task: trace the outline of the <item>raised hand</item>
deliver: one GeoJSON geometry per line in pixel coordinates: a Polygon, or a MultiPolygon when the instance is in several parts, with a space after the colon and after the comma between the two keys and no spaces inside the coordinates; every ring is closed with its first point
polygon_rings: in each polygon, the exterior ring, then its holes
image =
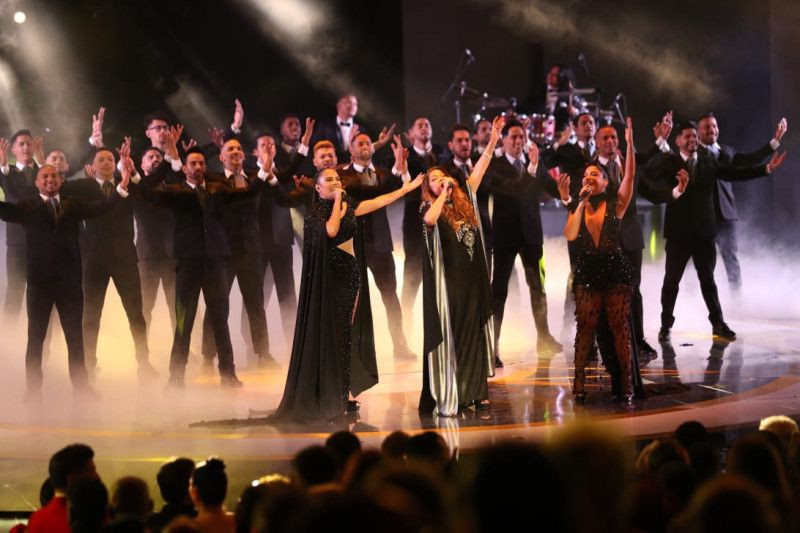
{"type": "Polygon", "coordinates": [[[306,117],[305,122],[305,129],[303,135],[301,139],[301,144],[306,145],[304,146],[309,146],[313,133],[315,123],[314,119],[310,117],[306,117]]]}
{"type": "Polygon", "coordinates": [[[530,142],[531,145],[528,152],[529,163],[535,167],[538,165],[539,159],[539,150],[538,145],[534,142],[530,142]]]}
{"type": "Polygon", "coordinates": [[[198,145],[195,139],[191,138],[188,142],[184,141],[181,141],[182,147],[184,151],[185,152],[198,145]]]}
{"type": "Polygon", "coordinates": [[[780,141],[788,129],[788,123],[786,118],[782,118],[777,125],[776,131],[774,136],[775,140],[780,141]]]}
{"type": "Polygon", "coordinates": [[[84,169],[85,175],[89,178],[93,178],[94,174],[93,165],[89,164],[85,164],[87,165],[84,165],[84,169]]]}
{"type": "Polygon", "coordinates": [[[209,130],[209,135],[210,139],[217,147],[221,149],[224,144],[224,131],[218,128],[214,127],[209,130]]]}
{"type": "Polygon", "coordinates": [[[394,132],[396,128],[396,123],[392,123],[389,128],[383,127],[381,131],[378,136],[378,139],[376,143],[376,149],[384,146],[393,136],[394,132]]]}
{"type": "Polygon", "coordinates": [[[239,99],[235,99],[235,107],[233,117],[233,122],[231,126],[232,130],[236,132],[240,131],[243,124],[244,114],[244,110],[242,105],[239,99]]]}
{"type": "Polygon", "coordinates": [[[124,190],[127,190],[132,176],[135,172],[133,162],[130,157],[121,158],[122,163],[120,172],[121,176],[121,180],[119,184],[120,188],[124,190]]]}
{"type": "Polygon", "coordinates": [[[677,173],[676,178],[678,181],[678,191],[681,193],[685,192],[687,186],[689,185],[690,177],[686,169],[681,168],[677,173]]]}
{"type": "Polygon", "coordinates": [[[498,116],[494,118],[492,124],[492,128],[490,140],[494,138],[495,142],[501,137],[502,131],[505,126],[506,120],[504,116],[498,116]]]}
{"type": "Polygon", "coordinates": [[[662,119],[656,126],[654,129],[654,133],[657,139],[660,137],[667,140],[669,136],[673,127],[673,111],[671,110],[666,112],[662,119]]]}
{"type": "Polygon", "coordinates": [[[552,178],[557,184],[558,189],[561,200],[565,202],[567,201],[570,195],[570,175],[566,173],[562,173],[552,178]]]}
{"type": "Polygon", "coordinates": [[[785,159],[788,154],[789,153],[785,151],[781,153],[775,153],[772,157],[767,165],[767,172],[771,173],[781,165],[785,159]]]}
{"type": "Polygon", "coordinates": [[[625,138],[627,144],[632,145],[634,141],[633,134],[633,130],[632,121],[631,117],[627,117],[626,121],[625,138]]]}
{"type": "Polygon", "coordinates": [[[9,144],[8,140],[0,137],[0,166],[7,166],[7,155],[9,144]]]}
{"type": "Polygon", "coordinates": [[[103,147],[103,129],[104,117],[106,109],[104,107],[100,107],[97,114],[92,114],[92,136],[91,134],[92,144],[96,147],[103,147]]]}
{"type": "Polygon", "coordinates": [[[40,135],[36,137],[33,137],[33,156],[35,160],[43,164],[45,157],[43,143],[43,139],[40,135]]]}
{"type": "Polygon", "coordinates": [[[405,194],[418,188],[422,183],[424,179],[425,175],[424,173],[419,173],[414,179],[403,185],[402,189],[405,194]]]}
{"type": "Polygon", "coordinates": [[[124,164],[125,159],[130,159],[131,149],[131,137],[125,135],[123,142],[120,147],[116,149],[119,156],[120,160],[124,164]]]}
{"type": "Polygon", "coordinates": [[[574,127],[571,122],[563,131],[556,143],[560,146],[566,145],[574,133],[574,127]]]}

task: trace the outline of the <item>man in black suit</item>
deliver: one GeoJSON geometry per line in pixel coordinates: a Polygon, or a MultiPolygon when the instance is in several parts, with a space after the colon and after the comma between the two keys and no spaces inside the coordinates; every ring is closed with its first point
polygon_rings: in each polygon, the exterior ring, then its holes
{"type": "MultiPolygon", "coordinates": [[[[730,182],[720,178],[714,191],[714,204],[717,220],[717,229],[716,242],[726,270],[729,286],[735,294],[741,290],[741,271],[737,255],[738,251],[736,224],[738,216],[733,188],[730,182]]],[[[713,113],[706,113],[698,119],[698,133],[702,151],[706,152],[723,164],[738,166],[757,165],[779,148],[780,142],[788,127],[785,118],[778,123],[775,134],[768,144],[751,153],[738,152],[733,146],[718,143],[719,129],[716,118],[713,113]]]]}
{"type": "MultiPolygon", "coordinates": [[[[36,197],[36,190],[34,183],[39,168],[34,159],[33,136],[29,130],[24,129],[16,132],[9,141],[0,140],[0,186],[4,190],[6,202],[15,203],[36,197]],[[17,163],[10,167],[7,163],[6,155],[9,145],[17,163]]],[[[25,291],[25,231],[19,224],[8,223],[6,227],[6,273],[7,279],[4,312],[7,319],[16,318],[21,308],[23,295],[25,291]]]]}
{"type": "Polygon", "coordinates": [[[724,321],[714,277],[716,258],[715,237],[717,232],[714,196],[718,180],[748,180],[769,174],[782,163],[786,153],[774,156],[767,165],[744,167],[735,167],[721,163],[706,153],[698,153],[699,142],[696,123],[688,122],[679,126],[675,142],[679,149],[679,154],[659,154],[652,158],[644,168],[648,192],[645,196],[655,203],[667,203],[664,228],[666,256],[665,265],[666,269],[661,295],[662,308],[659,341],[666,343],[670,341],[670,330],[675,320],[673,313],[681,279],[687,262],[691,258],[696,270],[714,335],[730,340],[735,340],[736,334],[724,321]]]}
{"type": "Polygon", "coordinates": [[[76,393],[96,397],[96,393],[90,388],[84,358],[84,345],[82,328],[83,298],[81,283],[81,257],[78,240],[79,228],[81,221],[101,214],[114,206],[120,196],[126,196],[130,173],[126,172],[112,194],[107,198],[91,201],[59,195],[64,178],[53,166],[45,165],[38,170],[34,182],[37,192],[36,197],[25,199],[16,204],[0,202],[0,218],[8,222],[19,224],[23,227],[27,243],[26,254],[28,333],[26,364],[27,400],[35,401],[40,398],[43,375],[41,363],[44,338],[53,306],[57,309],[67,343],[70,377],[76,393]]]}
{"type": "MultiPolygon", "coordinates": [[[[222,387],[237,388],[243,385],[236,376],[228,323],[229,302],[228,298],[227,259],[231,252],[225,227],[223,210],[225,203],[258,195],[266,175],[261,175],[244,189],[229,188],[223,183],[205,181],[205,159],[200,149],[192,148],[187,153],[183,171],[186,179],[179,184],[158,183],[158,179],[144,179],[143,195],[148,199],[171,209],[175,219],[173,254],[176,260],[176,314],[177,320],[171,356],[169,386],[183,388],[185,381],[185,369],[188,361],[189,345],[200,292],[202,290],[215,342],[222,387]]],[[[177,157],[176,139],[173,135],[169,148],[173,157],[177,157]]]]}
{"type": "MultiPolygon", "coordinates": [[[[81,238],[81,248],[83,271],[84,305],[83,323],[86,363],[91,376],[97,364],[96,350],[102,312],[109,281],[113,280],[127,317],[134,342],[139,378],[152,379],[158,374],[150,363],[146,324],[142,309],[142,296],[134,237],[132,198],[126,198],[115,204],[112,209],[102,215],[86,221],[81,238]]],[[[99,149],[87,169],[88,176],[70,183],[69,194],[96,201],[112,196],[119,180],[115,176],[115,158],[110,149],[99,149]]],[[[141,179],[136,175],[135,181],[141,179]]]]}
{"type": "MultiPolygon", "coordinates": [[[[422,278],[422,264],[425,246],[423,238],[423,224],[420,211],[421,197],[421,189],[417,189],[406,196],[404,200],[404,210],[402,226],[404,259],[402,299],[402,307],[405,319],[410,320],[413,315],[413,306],[422,278]]],[[[411,177],[415,177],[420,173],[424,173],[432,167],[440,164],[443,156],[441,147],[431,143],[432,127],[427,117],[421,116],[415,119],[407,134],[412,143],[411,147],[408,152],[408,172],[411,177]]],[[[393,167],[392,171],[395,176],[399,176],[399,169],[393,167]]]]}
{"type": "MultiPolygon", "coordinates": [[[[226,297],[229,296],[234,280],[237,280],[249,321],[253,350],[259,359],[259,364],[266,366],[277,366],[270,353],[264,302],[263,287],[264,272],[259,221],[259,198],[255,195],[240,195],[240,197],[222,204],[223,221],[230,253],[226,258],[226,297]]],[[[228,192],[247,191],[258,179],[255,172],[246,173],[243,166],[245,154],[240,142],[236,139],[230,139],[223,144],[220,154],[220,160],[223,166],[223,173],[210,173],[207,177],[207,182],[220,184],[223,190],[228,192]]],[[[202,347],[205,364],[212,365],[216,353],[211,315],[207,309],[203,322],[203,338],[202,347]]],[[[266,168],[260,172],[269,173],[272,168],[266,168]]]]}
{"type": "MultiPolygon", "coordinates": [[[[393,242],[385,207],[367,215],[359,218],[359,225],[363,228],[364,240],[364,249],[367,266],[372,272],[386,309],[388,324],[394,347],[394,357],[400,359],[410,359],[415,357],[408,347],[402,327],[402,313],[396,290],[397,286],[393,253],[393,242]]],[[[369,136],[359,131],[350,142],[351,162],[340,170],[339,174],[348,193],[358,200],[372,198],[402,186],[402,181],[384,168],[374,166],[372,159],[374,153],[373,144],[369,136]]]]}
{"type": "MultiPolygon", "coordinates": [[[[157,297],[159,285],[161,284],[173,330],[175,326],[175,262],[171,255],[173,246],[174,220],[172,214],[169,210],[145,200],[139,193],[133,196],[133,212],[136,224],[136,246],[142,297],[142,310],[146,324],[152,324],[151,318],[157,297]]],[[[165,173],[171,176],[178,176],[171,172],[171,164],[164,159],[164,153],[159,148],[151,146],[144,151],[140,160],[140,168],[145,179],[157,173],[165,173]]]]}
{"type": "Polygon", "coordinates": [[[537,350],[541,352],[558,353],[564,348],[550,333],[547,318],[547,306],[544,284],[542,224],[539,209],[539,197],[542,192],[553,191],[556,187],[543,166],[539,165],[538,148],[532,142],[527,162],[523,150],[526,134],[521,122],[511,120],[503,128],[503,144],[504,154],[493,159],[481,187],[486,187],[494,196],[494,207],[492,216],[493,250],[492,304],[493,308],[496,352],[494,365],[503,366],[499,356],[499,340],[510,276],[517,256],[521,256],[530,295],[532,309],[537,332],[537,350]]]}

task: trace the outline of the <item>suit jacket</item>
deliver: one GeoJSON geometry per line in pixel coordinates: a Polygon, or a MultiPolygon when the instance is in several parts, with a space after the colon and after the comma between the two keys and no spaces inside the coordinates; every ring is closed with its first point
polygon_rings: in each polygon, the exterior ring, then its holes
{"type": "Polygon", "coordinates": [[[205,185],[207,193],[205,207],[201,204],[197,191],[184,181],[179,184],[164,184],[148,177],[143,180],[142,194],[147,199],[172,210],[175,222],[173,242],[173,257],[177,259],[194,259],[224,257],[231,253],[224,221],[224,210],[225,204],[260,193],[263,182],[257,178],[247,190],[231,190],[222,183],[206,181],[205,185]]]}
{"type": "MultiPolygon", "coordinates": [[[[359,201],[373,198],[399,188],[402,184],[401,178],[396,177],[389,171],[381,167],[376,167],[377,181],[376,185],[366,185],[361,182],[361,176],[350,163],[339,170],[339,175],[343,181],[343,185],[349,195],[359,201]]],[[[393,242],[390,228],[385,208],[381,208],[367,215],[358,217],[359,224],[363,227],[364,235],[364,246],[377,252],[393,252],[393,242]]]]}
{"type": "Polygon", "coordinates": [[[317,141],[324,140],[328,140],[332,142],[336,149],[337,158],[338,162],[343,164],[350,160],[349,147],[349,139],[342,139],[341,131],[337,124],[332,120],[327,122],[320,122],[315,125],[315,129],[310,148],[311,150],[317,141]]]}
{"type": "Polygon", "coordinates": [[[282,192],[285,187],[290,190],[294,188],[293,175],[299,175],[300,166],[307,162],[308,157],[296,152],[288,153],[282,148],[278,146],[275,159],[276,176],[283,186],[280,191],[272,187],[265,187],[260,200],[259,213],[259,218],[262,247],[265,252],[269,250],[274,246],[291,246],[294,241],[294,235],[289,207],[285,203],[285,199],[282,192]]]}
{"type": "Polygon", "coordinates": [[[81,256],[78,237],[80,224],[82,220],[101,215],[113,207],[120,198],[115,192],[110,199],[86,200],[62,195],[60,203],[61,215],[56,223],[47,205],[41,198],[23,200],[18,205],[0,201],[0,219],[21,225],[27,242],[26,249],[26,270],[28,284],[51,283],[81,283],[81,256]]]}
{"type": "Polygon", "coordinates": [[[664,227],[664,235],[665,239],[690,240],[696,238],[713,239],[717,231],[714,197],[718,179],[741,181],[752,179],[766,175],[766,165],[743,167],[736,167],[720,163],[708,154],[698,152],[695,175],[690,181],[684,193],[675,200],[672,196],[672,190],[678,182],[676,176],[678,170],[687,166],[679,154],[656,154],[644,168],[643,182],[648,181],[647,193],[642,189],[642,194],[654,203],[667,203],[664,227]]]}
{"type": "MultiPolygon", "coordinates": [[[[727,165],[740,166],[750,166],[758,164],[774,152],[774,151],[769,143],[754,152],[746,153],[738,152],[733,146],[720,144],[719,156],[718,159],[720,163],[727,165]]],[[[723,179],[717,180],[717,187],[715,193],[715,207],[717,211],[718,220],[734,220],[738,219],[738,212],[736,207],[734,191],[730,181],[723,179]]],[[[713,157],[713,154],[704,147],[700,146],[699,151],[707,152],[709,156],[713,157]]]]}
{"type": "MultiPolygon", "coordinates": [[[[32,172],[27,176],[14,165],[9,165],[9,174],[5,175],[0,171],[0,184],[5,194],[5,198],[7,202],[16,204],[24,200],[34,199],[38,198],[38,191],[34,184],[35,177],[39,169],[38,165],[34,162],[32,172]]],[[[13,245],[25,245],[25,232],[21,226],[12,223],[6,225],[6,244],[10,246],[13,245]]]]}
{"type": "MultiPolygon", "coordinates": [[[[85,263],[101,263],[106,265],[116,262],[133,265],[137,263],[136,249],[134,245],[133,202],[133,196],[137,194],[137,185],[130,184],[128,197],[117,202],[114,207],[99,216],[86,220],[80,240],[81,249],[85,263]]],[[[94,178],[82,178],[71,182],[69,195],[88,200],[102,201],[104,197],[101,187],[94,178]]],[[[114,187],[119,183],[119,177],[115,177],[114,187]]]]}
{"type": "Polygon", "coordinates": [[[504,155],[492,159],[480,188],[494,195],[494,206],[492,218],[492,228],[494,248],[526,246],[541,247],[543,243],[543,233],[539,206],[541,194],[552,189],[553,180],[548,175],[543,165],[538,165],[535,177],[529,174],[526,168],[520,177],[515,168],[504,155]]]}
{"type": "MultiPolygon", "coordinates": [[[[222,203],[223,221],[228,240],[228,244],[232,253],[254,253],[261,254],[262,250],[259,222],[259,195],[252,194],[243,194],[222,203]]],[[[233,178],[226,178],[225,173],[211,173],[206,176],[207,183],[218,183],[222,185],[224,191],[235,192],[233,178]]],[[[245,173],[249,188],[257,182],[262,183],[255,172],[245,173]]],[[[262,188],[259,184],[259,194],[262,188]]]]}
{"type": "MultiPolygon", "coordinates": [[[[133,195],[133,212],[136,224],[136,240],[135,244],[139,260],[163,260],[172,258],[174,227],[174,218],[171,210],[147,200],[143,197],[139,188],[139,194],[133,195]]],[[[170,163],[163,161],[148,178],[153,181],[180,184],[182,180],[181,175],[172,171],[170,163]]]]}

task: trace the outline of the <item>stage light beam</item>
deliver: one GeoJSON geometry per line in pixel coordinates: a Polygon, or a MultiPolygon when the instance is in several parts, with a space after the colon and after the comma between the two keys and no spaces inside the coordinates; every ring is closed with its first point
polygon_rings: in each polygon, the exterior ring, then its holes
{"type": "Polygon", "coordinates": [[[18,11],[14,13],[13,18],[14,22],[18,24],[22,24],[26,21],[27,17],[25,12],[22,11],[18,11]]]}

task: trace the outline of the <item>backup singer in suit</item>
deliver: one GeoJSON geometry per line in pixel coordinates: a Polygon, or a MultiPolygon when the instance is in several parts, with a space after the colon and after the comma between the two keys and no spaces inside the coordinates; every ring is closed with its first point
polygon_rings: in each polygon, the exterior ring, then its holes
{"type": "MultiPolygon", "coordinates": [[[[173,331],[175,326],[175,261],[172,256],[174,225],[173,215],[169,210],[145,200],[140,193],[132,196],[133,204],[133,212],[136,224],[136,247],[142,296],[142,312],[148,325],[152,324],[151,318],[157,297],[159,285],[161,285],[164,294],[173,331]]],[[[164,159],[164,154],[159,148],[150,147],[142,154],[140,167],[145,179],[158,173],[163,173],[165,177],[175,178],[179,175],[171,172],[171,164],[164,159]]]]}
{"type": "MultiPolygon", "coordinates": [[[[402,226],[404,256],[405,256],[403,272],[402,307],[405,317],[409,322],[413,314],[413,306],[422,278],[422,264],[425,246],[422,230],[422,220],[420,212],[421,195],[418,189],[405,197],[404,204],[404,210],[402,226]]],[[[442,148],[431,143],[432,128],[429,120],[425,117],[417,117],[408,132],[409,138],[413,143],[408,152],[408,171],[411,176],[425,173],[430,168],[439,164],[442,157],[442,148]]],[[[393,173],[397,174],[397,169],[393,168],[393,173]]]]}
{"type": "MultiPolygon", "coordinates": [[[[113,280],[127,317],[134,342],[139,378],[152,378],[158,375],[149,361],[146,324],[142,310],[142,299],[134,237],[132,198],[127,198],[116,203],[114,208],[100,216],[86,221],[81,240],[81,249],[83,260],[84,312],[83,319],[86,364],[91,374],[97,365],[96,349],[102,312],[109,281],[113,280]]],[[[111,196],[119,179],[115,177],[115,157],[109,149],[101,149],[96,152],[91,165],[87,169],[89,176],[70,183],[70,193],[87,199],[98,200],[111,196]]],[[[132,186],[130,191],[135,195],[136,187],[132,186]]]]}
{"type": "Polygon", "coordinates": [[[26,354],[26,400],[37,400],[40,396],[43,376],[41,363],[44,338],[53,305],[57,309],[67,344],[70,376],[75,392],[96,396],[89,386],[84,357],[84,345],[82,328],[83,298],[81,283],[81,257],[78,240],[79,227],[82,220],[100,215],[114,206],[120,195],[125,196],[131,173],[126,171],[111,197],[95,201],[60,196],[63,178],[53,166],[45,165],[38,170],[35,181],[38,196],[13,204],[0,201],[0,219],[23,226],[27,243],[26,252],[28,335],[26,354]]]}
{"type": "Polygon", "coordinates": [[[327,140],[334,144],[338,161],[344,162],[349,159],[350,152],[349,148],[351,139],[353,132],[358,131],[358,125],[355,120],[358,110],[358,101],[355,95],[351,94],[344,94],[338,100],[336,106],[337,113],[336,118],[332,123],[324,121],[318,125],[314,141],[327,140]]]}
{"type": "Polygon", "coordinates": [[[511,272],[517,255],[521,256],[529,289],[532,309],[537,332],[537,351],[556,353],[564,348],[550,333],[547,318],[547,305],[544,285],[542,224],[539,209],[539,197],[542,192],[555,190],[555,185],[538,160],[538,148],[532,142],[529,154],[530,161],[525,161],[523,150],[525,131],[519,121],[508,121],[503,130],[503,142],[504,154],[492,159],[487,175],[480,187],[486,187],[494,196],[494,207],[492,219],[492,229],[494,234],[492,296],[495,342],[495,366],[502,366],[498,345],[511,272]]]}
{"type": "MultiPolygon", "coordinates": [[[[364,251],[367,265],[372,272],[386,309],[388,324],[394,347],[394,357],[410,359],[415,357],[408,347],[402,327],[402,313],[397,292],[392,236],[385,208],[380,208],[360,218],[359,225],[364,237],[364,251]]],[[[360,132],[352,140],[350,144],[352,162],[340,169],[339,173],[348,194],[357,200],[363,201],[391,191],[401,186],[402,182],[388,171],[373,164],[373,145],[369,135],[360,132]]]]}
{"type": "MultiPolygon", "coordinates": [[[[736,228],[738,216],[732,184],[726,180],[720,178],[714,191],[714,203],[717,219],[716,223],[717,227],[716,243],[723,261],[727,275],[730,289],[735,293],[741,290],[741,271],[737,255],[738,251],[737,232],[736,228]]],[[[700,151],[704,151],[723,164],[737,166],[757,165],[779,148],[780,142],[788,127],[785,118],[778,122],[775,134],[768,144],[751,153],[738,152],[733,146],[718,143],[719,129],[716,118],[713,113],[708,113],[698,118],[698,133],[701,146],[700,151]]]]}
{"type": "MultiPolygon", "coordinates": [[[[183,168],[185,180],[178,185],[161,183],[148,179],[144,181],[143,192],[148,199],[171,209],[175,219],[173,255],[176,259],[176,311],[177,321],[170,362],[170,386],[182,388],[185,382],[185,370],[188,359],[190,337],[195,317],[199,295],[202,290],[214,335],[222,386],[235,388],[243,385],[236,376],[228,323],[228,284],[226,268],[227,258],[231,253],[223,220],[224,203],[258,194],[263,183],[261,176],[245,189],[229,189],[222,183],[205,182],[205,158],[199,149],[189,149],[183,168]]],[[[170,149],[177,158],[177,151],[172,139],[170,149]]]]}
{"type": "Polygon", "coordinates": [[[681,278],[688,260],[692,258],[700,283],[702,294],[708,310],[713,334],[731,340],[736,339],[736,334],[724,321],[714,277],[716,254],[714,239],[717,232],[714,193],[718,179],[735,180],[748,180],[769,174],[781,164],[786,154],[776,155],[765,165],[745,167],[735,167],[723,164],[706,154],[699,154],[697,127],[693,121],[678,126],[678,134],[675,141],[679,149],[679,154],[657,154],[645,167],[650,199],[655,203],[667,203],[664,230],[666,257],[666,268],[661,295],[662,308],[659,341],[670,342],[670,330],[675,320],[673,313],[681,278]]]}
{"type": "MultiPolygon", "coordinates": [[[[242,301],[248,316],[253,349],[261,364],[272,366],[276,364],[270,353],[263,293],[263,281],[264,273],[259,223],[259,198],[255,195],[240,195],[239,197],[222,204],[223,221],[230,253],[226,258],[226,295],[230,294],[234,279],[238,281],[242,297],[242,301]]],[[[223,144],[220,156],[225,173],[210,173],[207,178],[208,183],[219,183],[226,192],[247,191],[258,179],[255,173],[246,174],[243,167],[244,159],[244,152],[238,139],[230,139],[223,144]]],[[[216,353],[211,318],[207,310],[203,322],[203,352],[205,363],[210,366],[216,353]]]]}

